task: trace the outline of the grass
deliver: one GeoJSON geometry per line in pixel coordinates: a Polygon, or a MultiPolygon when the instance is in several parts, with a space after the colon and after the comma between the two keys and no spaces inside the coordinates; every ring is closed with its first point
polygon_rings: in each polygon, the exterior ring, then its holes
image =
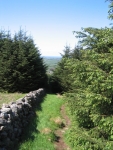
{"type": "Polygon", "coordinates": [[[48,94],[45,98],[43,102],[39,108],[37,108],[36,113],[36,117],[34,118],[26,129],[23,136],[20,144],[18,150],[51,150],[55,150],[54,142],[56,139],[57,138],[54,133],[56,129],[58,129],[62,123],[62,120],[60,116],[60,110],[61,106],[64,102],[61,98],[57,97],[57,95],[48,94]]]}
{"type": "Polygon", "coordinates": [[[17,93],[0,93],[0,106],[1,108],[3,103],[8,104],[10,102],[16,101],[16,100],[25,96],[27,94],[17,93]]]}

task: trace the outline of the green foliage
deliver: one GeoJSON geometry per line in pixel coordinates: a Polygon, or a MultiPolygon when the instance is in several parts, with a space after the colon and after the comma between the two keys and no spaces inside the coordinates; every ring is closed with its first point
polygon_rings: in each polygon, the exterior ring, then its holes
{"type": "Polygon", "coordinates": [[[59,80],[60,79],[56,77],[52,74],[48,74],[48,85],[47,92],[52,93],[60,93],[62,90],[61,85],[59,80]]]}
{"type": "Polygon", "coordinates": [[[80,60],[81,58],[81,51],[82,47],[80,46],[75,46],[74,49],[71,49],[70,46],[65,46],[65,49],[63,50],[63,54],[61,53],[62,58],[72,58],[80,60]]]}
{"type": "Polygon", "coordinates": [[[81,53],[82,47],[78,46],[74,46],[76,47],[71,51],[70,56],[71,54],[71,58],[81,60],[82,54],[81,53]]]}
{"type": "MultiPolygon", "coordinates": [[[[73,89],[72,85],[73,79],[72,74],[73,70],[72,65],[73,67],[73,62],[77,61],[76,62],[77,64],[80,60],[81,62],[82,56],[82,52],[80,48],[81,47],[76,46],[78,47],[73,48],[75,49],[69,50],[71,48],[68,48],[69,51],[68,52],[69,52],[67,56],[67,52],[65,54],[65,50],[63,55],[62,53],[62,58],[60,62],[59,62],[57,66],[53,72],[52,77],[52,82],[51,82],[53,86],[51,87],[54,88],[56,84],[56,88],[53,90],[56,92],[60,92],[67,91],[73,89]]],[[[67,49],[66,47],[66,52],[67,50],[67,49]]]]}
{"type": "Polygon", "coordinates": [[[61,53],[62,58],[70,58],[71,49],[70,46],[68,46],[66,45],[64,50],[63,51],[64,54],[61,53]]]}
{"type": "Polygon", "coordinates": [[[110,53],[108,52],[112,49],[109,48],[113,47],[113,41],[112,37],[113,33],[113,29],[109,28],[105,27],[107,28],[101,28],[101,29],[89,27],[87,28],[82,28],[82,31],[78,32],[79,31],[74,31],[75,34],[76,32],[76,37],[80,39],[79,42],[84,49],[90,49],[90,50],[92,49],[99,53],[110,53]]]}
{"type": "Polygon", "coordinates": [[[105,0],[110,2],[108,14],[108,18],[112,20],[113,18],[113,0],[105,0]]]}
{"type": "Polygon", "coordinates": [[[62,89],[65,93],[66,98],[68,103],[68,106],[70,110],[70,114],[72,119],[72,125],[67,137],[69,142],[71,145],[73,150],[77,149],[84,150],[111,150],[113,145],[113,105],[113,39],[113,29],[106,28],[104,29],[86,28],[81,32],[76,32],[77,36],[81,38],[79,44],[83,48],[80,52],[80,59],[70,58],[63,58],[56,69],[54,73],[59,78],[62,89]]]}
{"type": "Polygon", "coordinates": [[[47,79],[46,74],[46,67],[43,62],[43,59],[42,59],[38,48],[36,47],[32,38],[28,36],[21,30],[12,37],[14,38],[12,38],[10,33],[1,31],[0,34],[0,90],[4,90],[9,92],[13,92],[17,91],[22,92],[27,92],[38,89],[38,88],[43,87],[44,87],[47,79]]]}
{"type": "Polygon", "coordinates": [[[68,58],[62,58],[62,59],[58,64],[58,65],[53,73],[54,82],[55,80],[59,86],[60,85],[61,92],[62,91],[67,91],[70,87],[71,89],[69,77],[68,76],[69,72],[69,68],[66,68],[66,64],[69,62],[67,62],[68,58]]]}

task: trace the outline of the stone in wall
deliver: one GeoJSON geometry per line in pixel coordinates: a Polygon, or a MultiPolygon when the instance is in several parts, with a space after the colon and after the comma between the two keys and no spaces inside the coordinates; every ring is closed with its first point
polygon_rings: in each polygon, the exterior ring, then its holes
{"type": "Polygon", "coordinates": [[[2,108],[0,110],[0,150],[12,150],[13,146],[14,148],[15,143],[19,141],[21,135],[23,130],[28,123],[30,118],[35,114],[34,109],[41,101],[44,97],[45,96],[45,92],[44,89],[37,89],[39,90],[29,92],[24,98],[19,99],[15,102],[12,102],[8,104],[3,104],[2,108]]]}

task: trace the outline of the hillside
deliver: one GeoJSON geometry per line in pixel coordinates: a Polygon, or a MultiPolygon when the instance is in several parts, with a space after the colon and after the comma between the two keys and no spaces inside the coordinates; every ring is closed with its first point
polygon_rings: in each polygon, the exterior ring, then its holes
{"type": "Polygon", "coordinates": [[[61,59],[61,57],[59,56],[43,56],[44,60],[44,62],[48,67],[47,72],[50,73],[54,70],[58,63],[61,59]]]}

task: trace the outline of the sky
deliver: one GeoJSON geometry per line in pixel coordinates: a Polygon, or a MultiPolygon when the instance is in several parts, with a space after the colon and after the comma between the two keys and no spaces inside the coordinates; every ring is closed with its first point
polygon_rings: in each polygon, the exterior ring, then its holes
{"type": "Polygon", "coordinates": [[[0,29],[5,30],[10,30],[12,35],[13,34],[21,29],[20,28],[27,32],[27,35],[31,35],[33,38],[36,45],[40,50],[41,55],[44,56],[60,56],[60,53],[62,53],[66,45],[71,47],[72,50],[77,44],[77,40],[73,34],[73,31],[81,31],[81,28],[89,27],[104,28],[105,26],[109,27],[111,22],[108,18],[108,13],[109,7],[108,9],[109,2],[105,2],[105,0],[0,0],[0,29]]]}

